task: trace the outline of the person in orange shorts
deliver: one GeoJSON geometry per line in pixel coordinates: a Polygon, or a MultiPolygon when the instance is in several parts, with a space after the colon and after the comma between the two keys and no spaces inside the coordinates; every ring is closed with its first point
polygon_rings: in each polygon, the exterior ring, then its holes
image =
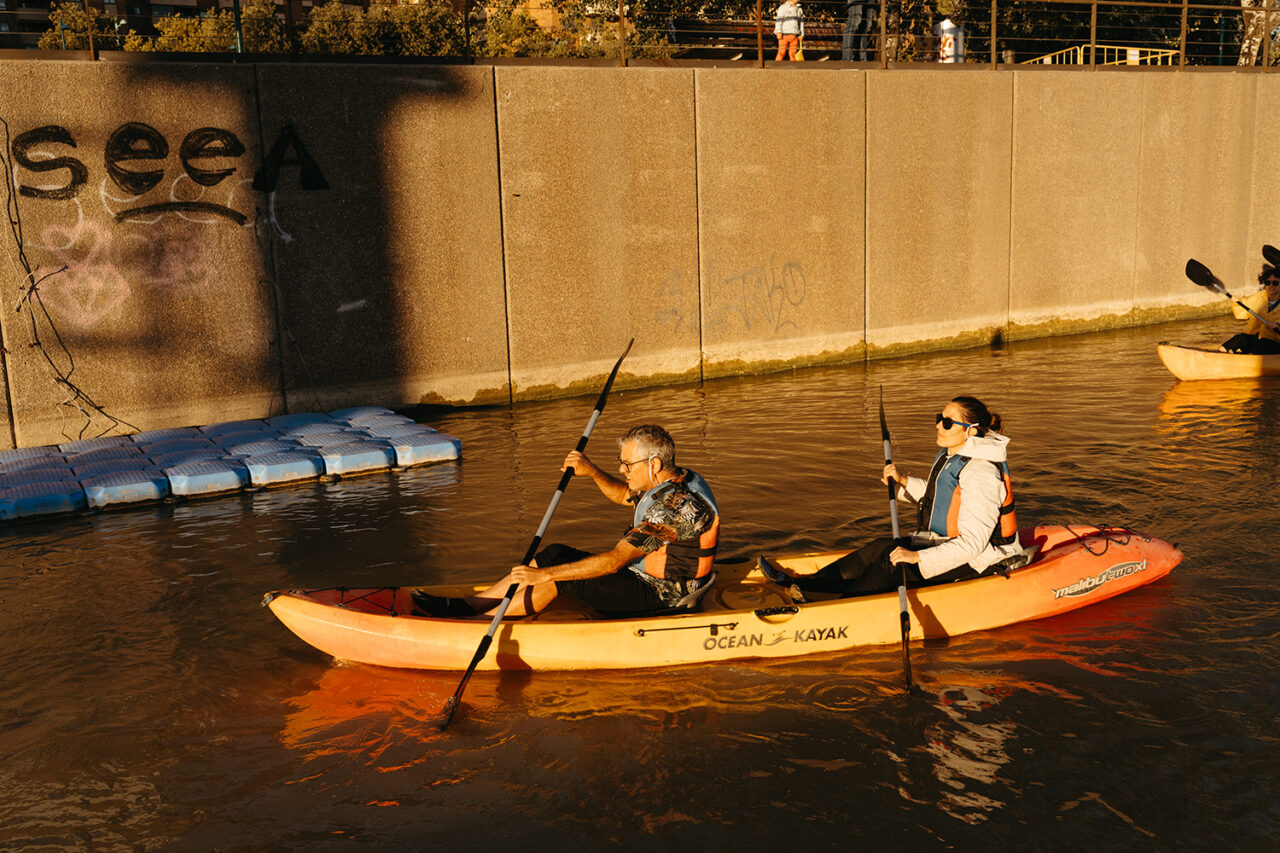
{"type": "Polygon", "coordinates": [[[778,39],[779,45],[776,61],[782,61],[785,57],[793,61],[797,60],[797,52],[804,34],[804,26],[803,13],[797,0],[786,0],[778,7],[775,18],[775,35],[778,39]]]}

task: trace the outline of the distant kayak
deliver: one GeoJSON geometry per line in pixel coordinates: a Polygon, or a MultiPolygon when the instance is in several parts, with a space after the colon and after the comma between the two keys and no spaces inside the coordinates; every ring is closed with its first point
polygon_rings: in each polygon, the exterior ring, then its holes
{"type": "Polygon", "coordinates": [[[1214,350],[1160,343],[1157,348],[1159,356],[1168,370],[1181,380],[1248,378],[1268,376],[1280,376],[1280,354],[1257,355],[1251,354],[1228,353],[1214,350]]]}
{"type": "MultiPolygon", "coordinates": [[[[503,621],[479,670],[621,669],[718,662],[737,659],[797,656],[901,641],[897,593],[795,604],[783,588],[767,580],[753,563],[717,563],[715,582],[702,598],[698,612],[605,620],[564,595],[543,614],[503,621]]],[[[1169,543],[1123,528],[1099,528],[1083,525],[1027,528],[1018,533],[1024,545],[1036,547],[1035,560],[1023,568],[967,581],[909,590],[912,640],[943,638],[1068,612],[1121,594],[1166,576],[1183,554],[1169,543]]],[[[415,614],[411,587],[353,588],[269,592],[263,603],[303,641],[338,659],[390,667],[447,670],[466,669],[489,625],[489,618],[447,619],[415,614]]],[[[836,552],[760,558],[794,573],[808,572],[849,552],[836,552]]],[[[479,590],[476,585],[423,588],[434,595],[459,596],[479,590]]]]}

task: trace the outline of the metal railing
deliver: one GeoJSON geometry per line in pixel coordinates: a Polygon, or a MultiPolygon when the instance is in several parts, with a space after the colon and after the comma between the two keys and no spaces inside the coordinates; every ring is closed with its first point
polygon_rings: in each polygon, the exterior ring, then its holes
{"type": "Polygon", "coordinates": [[[1067,64],[1080,65],[1089,64],[1087,57],[1091,51],[1099,55],[1094,64],[1099,65],[1176,65],[1179,55],[1179,50],[1107,45],[1078,45],[1028,60],[1024,60],[1021,64],[1067,64]]]}

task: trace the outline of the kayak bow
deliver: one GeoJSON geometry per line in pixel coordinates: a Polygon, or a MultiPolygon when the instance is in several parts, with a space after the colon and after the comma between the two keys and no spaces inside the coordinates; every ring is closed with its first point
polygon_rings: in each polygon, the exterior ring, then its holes
{"type": "Polygon", "coordinates": [[[1161,343],[1156,348],[1165,367],[1180,380],[1193,380],[1247,378],[1270,376],[1280,376],[1280,354],[1265,355],[1233,353],[1161,343]]]}

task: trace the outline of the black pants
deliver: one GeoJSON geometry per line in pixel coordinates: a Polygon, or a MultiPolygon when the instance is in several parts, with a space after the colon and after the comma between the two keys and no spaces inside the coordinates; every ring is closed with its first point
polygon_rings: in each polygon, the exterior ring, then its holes
{"type": "Polygon", "coordinates": [[[1229,352],[1252,354],[1271,354],[1280,353],[1280,342],[1258,336],[1241,333],[1234,336],[1223,344],[1223,348],[1229,352]]]}
{"type": "MultiPolygon", "coordinates": [[[[829,564],[816,573],[796,579],[795,583],[802,591],[834,593],[847,597],[893,591],[900,585],[903,567],[889,563],[889,554],[898,543],[891,537],[884,537],[873,541],[829,564]]],[[[907,587],[925,586],[979,577],[979,573],[965,564],[933,578],[924,579],[917,564],[905,564],[907,587]]]]}
{"type": "MultiPolygon", "coordinates": [[[[605,615],[634,614],[661,610],[671,606],[664,601],[655,587],[625,567],[609,575],[589,579],[556,581],[557,592],[565,594],[570,594],[605,615]]],[[[542,549],[534,558],[539,567],[548,567],[577,561],[591,554],[557,542],[542,549]]]]}

